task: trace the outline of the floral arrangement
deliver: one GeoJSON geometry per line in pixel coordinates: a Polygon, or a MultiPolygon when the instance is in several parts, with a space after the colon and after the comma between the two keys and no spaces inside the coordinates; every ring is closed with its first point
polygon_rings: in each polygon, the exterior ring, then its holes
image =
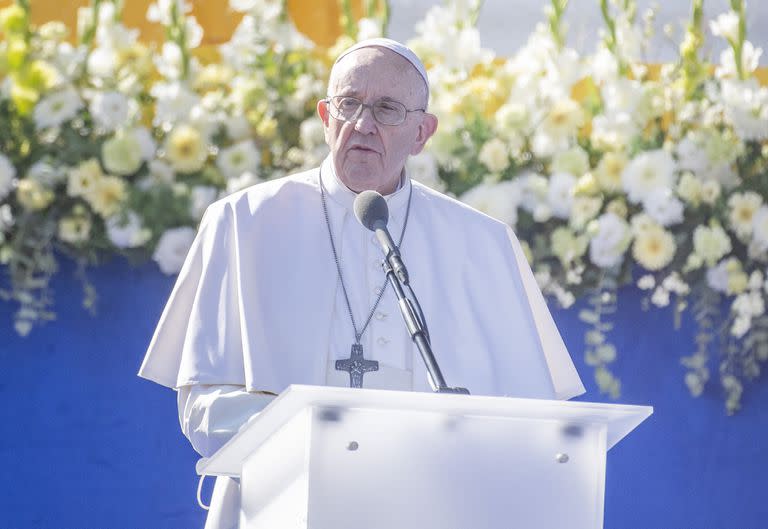
{"type": "MultiPolygon", "coordinates": [[[[441,125],[425,152],[409,161],[411,175],[514,226],[544,292],[566,308],[585,297],[585,353],[601,391],[617,397],[621,383],[610,370],[617,353],[609,339],[618,286],[634,283],[647,293],[646,306],[673,306],[676,316],[692,309],[700,329],[695,351],[682,359],[690,392],[699,396],[716,369],[729,413],[739,408],[744,383],[757,377],[768,356],[768,316],[765,312],[768,247],[768,91],[753,78],[761,52],[746,39],[744,0],[730,0],[731,9],[705,25],[701,0],[692,0],[691,18],[679,40],[679,60],[654,69],[641,59],[654,28],[653,10],[639,18],[634,0],[599,0],[605,24],[599,44],[590,56],[567,47],[564,20],[567,0],[553,0],[525,46],[511,57],[500,57],[482,47],[476,25],[480,2],[465,0],[430,9],[410,44],[427,63],[432,86],[431,107],[441,125]],[[715,65],[701,55],[707,31],[729,44],[715,65]]],[[[16,331],[26,335],[35,324],[54,317],[49,281],[62,254],[76,261],[85,289],[84,306],[93,309],[96,297],[84,271],[116,253],[137,261],[152,256],[164,273],[177,273],[205,208],[217,198],[258,182],[318,164],[327,151],[313,105],[323,94],[332,57],[355,40],[384,34],[390,10],[385,1],[364,2],[364,17],[355,21],[349,1],[341,1],[344,33],[330,50],[317,47],[295,30],[281,0],[230,0],[230,8],[244,15],[229,42],[218,47],[218,57],[205,63],[197,52],[203,35],[185,0],[156,0],[146,15],[165,28],[165,41],[153,48],[139,42],[137,31],[122,25],[120,0],[97,0],[80,12],[75,43],[61,23],[31,27],[29,0],[20,0],[0,12],[0,117],[7,126],[0,129],[0,260],[10,279],[0,296],[18,304],[16,331]]]]}

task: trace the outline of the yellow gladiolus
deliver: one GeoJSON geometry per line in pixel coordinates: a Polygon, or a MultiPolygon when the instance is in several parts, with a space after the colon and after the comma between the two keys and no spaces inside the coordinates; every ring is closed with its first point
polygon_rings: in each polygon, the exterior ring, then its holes
{"type": "Polygon", "coordinates": [[[21,115],[27,115],[31,113],[40,97],[40,93],[38,91],[20,84],[14,83],[11,87],[10,94],[11,100],[21,115]]]}
{"type": "Polygon", "coordinates": [[[23,40],[19,38],[13,38],[8,41],[6,52],[6,58],[8,65],[11,70],[18,70],[24,65],[29,49],[27,43],[23,40]]]}
{"type": "Polygon", "coordinates": [[[16,34],[24,32],[28,23],[26,10],[16,4],[0,9],[0,27],[5,33],[12,34],[16,34]]]}

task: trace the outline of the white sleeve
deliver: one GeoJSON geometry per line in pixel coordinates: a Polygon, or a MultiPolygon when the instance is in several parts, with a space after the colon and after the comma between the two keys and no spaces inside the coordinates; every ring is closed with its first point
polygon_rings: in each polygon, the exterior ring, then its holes
{"type": "Polygon", "coordinates": [[[225,444],[252,416],[258,413],[274,398],[272,394],[249,392],[243,386],[233,385],[193,385],[178,388],[177,400],[180,426],[184,434],[198,453],[205,457],[209,457],[225,444]]]}

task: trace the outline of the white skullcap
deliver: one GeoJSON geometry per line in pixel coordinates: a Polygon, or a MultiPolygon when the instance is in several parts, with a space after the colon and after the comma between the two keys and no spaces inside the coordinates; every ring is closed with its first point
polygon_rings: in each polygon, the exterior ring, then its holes
{"type": "Polygon", "coordinates": [[[339,55],[334,63],[334,66],[345,56],[359,49],[371,47],[381,47],[393,51],[411,63],[421,76],[427,88],[427,97],[429,94],[429,82],[425,66],[416,54],[408,47],[394,40],[386,38],[371,38],[359,42],[344,51],[339,55]]]}

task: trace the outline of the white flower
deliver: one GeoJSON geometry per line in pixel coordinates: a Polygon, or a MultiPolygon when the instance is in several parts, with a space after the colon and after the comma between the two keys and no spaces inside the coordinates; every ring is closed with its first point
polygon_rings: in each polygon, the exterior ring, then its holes
{"type": "Polygon", "coordinates": [[[755,252],[760,253],[768,251],[768,206],[763,205],[754,213],[752,220],[752,231],[753,237],[752,244],[755,252]]]}
{"type": "Polygon", "coordinates": [[[545,118],[541,125],[541,132],[557,143],[561,140],[572,138],[584,123],[585,117],[584,111],[579,103],[569,98],[556,101],[545,118]]]}
{"type": "Polygon", "coordinates": [[[669,291],[661,287],[657,287],[654,292],[651,298],[651,302],[658,307],[665,307],[669,305],[670,299],[669,291]]]}
{"type": "Polygon", "coordinates": [[[184,56],[181,48],[174,42],[167,41],[162,45],[162,50],[160,55],[155,56],[154,61],[158,71],[163,77],[174,80],[178,79],[182,76],[184,56]]]}
{"type": "Polygon", "coordinates": [[[739,33],[739,17],[737,13],[733,11],[729,11],[729,12],[721,14],[714,21],[710,21],[710,29],[713,35],[722,37],[732,42],[737,42],[739,33]]]}
{"type": "Polygon", "coordinates": [[[598,214],[603,204],[602,198],[598,197],[592,197],[578,196],[574,198],[570,216],[570,221],[569,223],[572,228],[580,230],[598,214]]]}
{"type": "Polygon", "coordinates": [[[727,268],[728,264],[726,260],[723,260],[715,266],[708,269],[706,275],[707,285],[714,290],[719,292],[726,293],[728,292],[729,273],[727,268]]]}
{"type": "Polygon", "coordinates": [[[312,150],[325,145],[324,128],[322,121],[315,117],[311,117],[303,121],[300,126],[299,135],[300,144],[304,150],[312,150]]]}
{"type": "Polygon", "coordinates": [[[638,279],[637,283],[637,287],[642,290],[649,290],[655,287],[656,283],[653,275],[647,274],[638,279]]]}
{"type": "Polygon", "coordinates": [[[218,197],[218,189],[212,186],[196,186],[192,188],[190,195],[190,214],[193,219],[197,220],[201,219],[207,207],[215,201],[218,197]]]}
{"type": "Polygon", "coordinates": [[[129,118],[132,110],[132,102],[124,95],[118,92],[97,92],[91,100],[90,110],[96,124],[107,131],[112,132],[125,125],[129,118]]]}
{"type": "Polygon", "coordinates": [[[0,201],[4,199],[12,190],[15,182],[16,170],[14,166],[7,157],[0,153],[0,201]]]}
{"type": "Polygon", "coordinates": [[[238,176],[228,180],[226,190],[223,195],[231,194],[257,184],[262,181],[258,176],[251,172],[247,171],[238,176]]]}
{"type": "Polygon", "coordinates": [[[233,178],[237,177],[246,172],[256,172],[260,162],[260,155],[253,142],[249,140],[245,140],[220,151],[216,160],[216,164],[227,179],[233,178]]]}
{"type": "MultiPolygon", "coordinates": [[[[734,50],[729,47],[722,51],[720,57],[720,64],[715,71],[715,76],[722,79],[738,79],[739,73],[736,65],[735,54],[734,50]]],[[[759,65],[759,61],[763,51],[761,48],[755,48],[751,42],[745,40],[741,52],[741,58],[742,74],[748,76],[754,72],[759,65]]]]}
{"type": "Polygon", "coordinates": [[[126,176],[135,173],[141,166],[143,161],[141,145],[135,135],[129,132],[119,133],[102,144],[102,159],[106,170],[111,173],[126,176]]]}
{"type": "Polygon", "coordinates": [[[149,162],[148,167],[150,176],[157,182],[169,186],[173,184],[175,180],[175,173],[171,165],[161,160],[153,160],[149,162]]]}
{"type": "Polygon", "coordinates": [[[751,318],[742,316],[735,318],[731,329],[731,333],[734,337],[739,338],[743,337],[749,330],[751,326],[751,318]]]}
{"type": "MultiPolygon", "coordinates": [[[[228,136],[235,141],[240,141],[248,138],[251,134],[251,127],[248,119],[241,115],[236,115],[234,116],[228,116],[224,123],[228,136]]],[[[319,121],[315,117],[310,121],[319,121]]]]}
{"type": "Polygon", "coordinates": [[[567,150],[556,153],[551,164],[551,173],[568,173],[577,177],[582,175],[589,170],[589,160],[588,155],[580,146],[575,146],[567,150]]]}
{"type": "Polygon", "coordinates": [[[157,147],[150,131],[146,127],[140,126],[129,130],[127,133],[132,134],[136,140],[139,146],[142,160],[147,161],[153,158],[156,152],[157,147]]]}
{"type": "Polygon", "coordinates": [[[753,220],[757,211],[763,204],[762,196],[752,191],[748,191],[743,193],[735,193],[728,199],[729,213],[729,220],[731,227],[740,239],[745,240],[751,235],[753,228],[753,220]]]}
{"type": "Polygon", "coordinates": [[[539,205],[547,205],[548,185],[548,180],[543,176],[533,172],[526,172],[516,179],[520,182],[521,190],[521,194],[520,203],[521,207],[531,213],[537,209],[539,205]]]}
{"type": "Polygon", "coordinates": [[[75,117],[80,109],[84,106],[80,97],[74,89],[70,88],[65,89],[51,94],[45,97],[37,103],[33,112],[36,128],[41,129],[58,126],[75,117]]]}
{"type": "Polygon", "coordinates": [[[639,133],[638,127],[629,114],[623,112],[609,115],[603,114],[594,117],[592,121],[592,130],[590,136],[591,141],[600,149],[616,151],[620,151],[624,149],[633,137],[639,133]]]}
{"type": "Polygon", "coordinates": [[[681,201],[675,197],[673,193],[667,188],[660,188],[650,192],[643,201],[643,206],[647,214],[663,226],[668,226],[679,223],[683,221],[683,211],[684,207],[681,201]]]}
{"type": "Polygon", "coordinates": [[[622,174],[622,184],[628,195],[629,200],[636,203],[642,202],[650,193],[659,188],[673,188],[676,168],[675,163],[671,155],[663,149],[642,152],[628,163],[622,174]]]}
{"type": "Polygon", "coordinates": [[[434,156],[426,151],[423,151],[417,155],[409,157],[406,163],[409,176],[415,180],[433,189],[440,191],[445,190],[445,184],[440,178],[438,172],[438,165],[434,156]]]}
{"type": "Polygon", "coordinates": [[[143,226],[142,220],[136,212],[129,210],[123,215],[116,215],[107,219],[105,223],[108,238],[112,244],[118,248],[133,248],[144,245],[151,237],[151,231],[143,226]]]}
{"type": "Polygon", "coordinates": [[[56,167],[52,165],[46,160],[41,160],[34,163],[27,171],[26,177],[34,180],[45,187],[53,188],[57,184],[66,180],[67,176],[67,170],[62,167],[56,167]]]}
{"type": "Polygon", "coordinates": [[[612,267],[620,263],[631,239],[631,235],[629,227],[625,221],[612,213],[606,213],[597,219],[597,230],[594,236],[590,242],[590,259],[596,265],[603,268],[607,268],[612,267]]]}
{"type": "Polygon", "coordinates": [[[171,275],[178,273],[181,269],[187,254],[195,238],[195,230],[190,227],[184,226],[170,229],[163,233],[153,254],[153,258],[158,264],[161,271],[166,274],[171,275]]]}
{"type": "Polygon", "coordinates": [[[95,48],[88,54],[87,67],[88,73],[94,77],[106,79],[114,77],[116,64],[118,63],[118,52],[113,48],[100,46],[95,48]]]}
{"type": "Polygon", "coordinates": [[[510,165],[509,154],[509,150],[506,144],[501,140],[497,138],[493,138],[484,144],[480,151],[478,158],[480,162],[484,164],[492,173],[499,173],[506,169],[510,165]]]}
{"type": "Polygon", "coordinates": [[[186,120],[189,116],[192,109],[198,105],[199,101],[199,97],[179,82],[171,83],[155,83],[150,92],[156,100],[155,117],[154,121],[156,125],[171,124],[186,120]]]}
{"type": "Polygon", "coordinates": [[[517,209],[519,205],[521,196],[518,182],[513,181],[504,181],[496,183],[482,183],[469,190],[460,197],[461,201],[513,227],[517,220],[517,209]]]}
{"type": "Polygon", "coordinates": [[[382,27],[375,19],[367,18],[360,18],[358,21],[358,27],[357,38],[359,41],[373,38],[382,37],[382,27]]]}
{"type": "Polygon", "coordinates": [[[718,181],[711,180],[703,183],[701,189],[702,200],[708,204],[714,204],[720,196],[721,192],[721,187],[718,181]]]}
{"type": "Polygon", "coordinates": [[[759,85],[754,78],[746,81],[726,80],[722,81],[722,96],[725,108],[725,115],[732,124],[737,135],[744,141],[752,140],[761,141],[768,138],[768,89],[759,85]]]}
{"type": "Polygon", "coordinates": [[[721,258],[730,252],[732,248],[731,242],[725,231],[718,224],[711,227],[703,226],[696,227],[693,238],[694,246],[694,250],[698,257],[711,266],[721,258]]]}
{"type": "Polygon", "coordinates": [[[675,252],[676,246],[672,235],[661,227],[657,225],[652,226],[637,233],[633,247],[633,256],[637,262],[647,270],[655,271],[663,268],[671,262],[675,252]]]}
{"type": "Polygon", "coordinates": [[[556,173],[551,176],[549,185],[548,198],[550,208],[553,215],[567,220],[570,216],[574,198],[574,190],[576,183],[576,179],[572,174],[566,173],[556,173]]]}

